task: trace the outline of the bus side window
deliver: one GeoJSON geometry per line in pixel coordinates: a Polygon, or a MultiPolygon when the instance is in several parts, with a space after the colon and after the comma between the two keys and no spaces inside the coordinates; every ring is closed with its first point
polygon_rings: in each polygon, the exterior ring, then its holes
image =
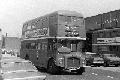
{"type": "Polygon", "coordinates": [[[26,43],[26,49],[30,49],[30,43],[26,43]]]}
{"type": "Polygon", "coordinates": [[[36,49],[36,45],[37,47],[36,43],[26,43],[26,49],[36,49]]]}
{"type": "Polygon", "coordinates": [[[48,44],[48,50],[51,51],[53,50],[52,45],[53,44],[48,44]]]}
{"type": "Polygon", "coordinates": [[[47,51],[47,44],[43,43],[42,43],[42,50],[43,50],[47,51]]]}
{"type": "Polygon", "coordinates": [[[36,43],[31,43],[30,49],[36,49],[36,43]]]}
{"type": "Polygon", "coordinates": [[[41,47],[41,43],[38,43],[38,48],[40,51],[41,47]]]}
{"type": "Polygon", "coordinates": [[[42,44],[42,48],[40,49],[44,50],[44,44],[42,44]]]}
{"type": "Polygon", "coordinates": [[[46,52],[47,50],[47,45],[46,44],[44,45],[46,52]]]}

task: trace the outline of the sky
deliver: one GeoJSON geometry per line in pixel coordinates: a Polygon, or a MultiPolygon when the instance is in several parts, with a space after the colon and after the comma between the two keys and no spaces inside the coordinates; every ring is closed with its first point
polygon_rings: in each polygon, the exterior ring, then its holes
{"type": "Polygon", "coordinates": [[[82,13],[85,18],[88,17],[93,16],[99,14],[105,13],[111,11],[112,11],[120,9],[120,0],[0,0],[0,27],[2,30],[2,34],[5,35],[7,33],[10,37],[14,36],[15,37],[19,37],[21,36],[22,28],[23,23],[27,21],[38,17],[43,16],[46,14],[48,14],[58,10],[65,10],[76,11],[80,13],[82,13]]]}

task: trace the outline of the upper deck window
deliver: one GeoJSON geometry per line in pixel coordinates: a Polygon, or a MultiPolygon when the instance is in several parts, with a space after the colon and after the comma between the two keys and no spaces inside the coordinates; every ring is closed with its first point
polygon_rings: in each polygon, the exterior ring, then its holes
{"type": "Polygon", "coordinates": [[[71,21],[71,16],[65,16],[65,22],[70,23],[71,21]]]}

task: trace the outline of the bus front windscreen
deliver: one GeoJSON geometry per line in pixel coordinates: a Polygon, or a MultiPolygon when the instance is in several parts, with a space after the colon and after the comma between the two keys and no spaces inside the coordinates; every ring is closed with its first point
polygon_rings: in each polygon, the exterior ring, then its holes
{"type": "Polygon", "coordinates": [[[58,40],[58,42],[57,42],[59,47],[66,47],[70,49],[70,51],[74,52],[78,52],[83,51],[83,41],[77,40],[71,40],[66,39],[62,40],[58,40]]]}

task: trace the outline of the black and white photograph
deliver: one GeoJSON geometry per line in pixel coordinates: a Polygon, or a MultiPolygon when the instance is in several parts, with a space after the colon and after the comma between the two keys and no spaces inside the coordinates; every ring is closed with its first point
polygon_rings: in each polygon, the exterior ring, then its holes
{"type": "Polygon", "coordinates": [[[0,80],[120,80],[120,0],[0,0],[0,80]]]}

